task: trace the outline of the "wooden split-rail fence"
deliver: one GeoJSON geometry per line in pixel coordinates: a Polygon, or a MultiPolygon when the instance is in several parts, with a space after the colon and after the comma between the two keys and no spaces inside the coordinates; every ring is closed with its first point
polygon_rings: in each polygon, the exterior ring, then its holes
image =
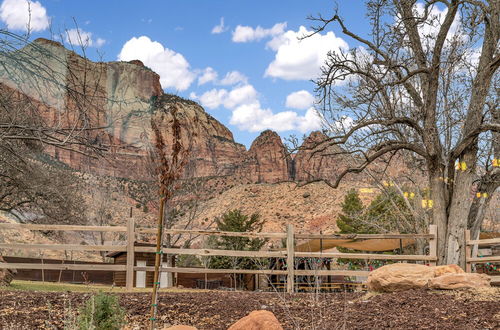
{"type": "MultiPolygon", "coordinates": [[[[286,232],[228,232],[209,230],[196,230],[172,229],[164,230],[165,234],[177,234],[282,239],[286,239],[286,249],[275,251],[251,251],[208,249],[163,248],[163,253],[173,255],[220,256],[263,258],[286,258],[288,265],[295,265],[295,258],[299,257],[316,258],[336,258],[374,260],[412,261],[421,261],[435,266],[437,259],[437,226],[430,225],[428,234],[328,234],[295,234],[293,225],[288,224],[286,232]],[[295,251],[296,240],[321,239],[343,239],[341,238],[358,239],[427,239],[429,243],[429,255],[398,255],[355,253],[317,252],[303,252],[295,251]]],[[[135,227],[134,219],[129,219],[126,226],[96,226],[62,225],[28,224],[0,223],[0,229],[26,229],[36,231],[75,231],[108,232],[126,233],[126,242],[121,241],[121,245],[48,244],[0,243],[0,249],[48,250],[67,251],[92,251],[127,252],[127,260],[125,265],[105,264],[45,264],[23,263],[0,263],[0,268],[7,269],[38,269],[73,270],[126,271],[126,290],[132,290],[134,283],[134,271],[155,271],[153,266],[134,266],[134,253],[139,252],[155,253],[156,247],[134,245],[138,234],[156,234],[156,228],[135,227]]],[[[286,283],[288,292],[293,292],[295,288],[295,276],[368,276],[369,271],[349,270],[298,270],[293,267],[289,267],[285,270],[265,269],[219,269],[172,267],[162,267],[161,272],[182,273],[203,273],[286,275],[287,279],[286,283]]],[[[485,261],[470,257],[466,264],[485,261]]],[[[468,245],[490,243],[467,240],[468,245]]]]}
{"type": "MultiPolygon", "coordinates": [[[[477,239],[475,240],[471,239],[471,235],[470,230],[465,230],[466,251],[465,255],[466,261],[466,272],[472,272],[472,264],[496,263],[500,263],[500,256],[484,256],[478,257],[477,252],[479,247],[486,247],[496,245],[500,245],[500,238],[484,239],[477,239]],[[473,248],[475,245],[476,249],[473,248]]],[[[500,283],[500,276],[491,276],[491,283],[500,283]]]]}

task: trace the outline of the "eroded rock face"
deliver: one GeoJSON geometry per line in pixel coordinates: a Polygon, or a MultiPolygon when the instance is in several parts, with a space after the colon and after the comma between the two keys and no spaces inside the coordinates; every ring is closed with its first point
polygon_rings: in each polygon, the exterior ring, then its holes
{"type": "Polygon", "coordinates": [[[491,279],[488,275],[484,274],[472,273],[449,273],[430,279],[428,284],[429,288],[436,289],[449,289],[472,288],[483,288],[490,287],[490,283],[491,279]]]}
{"type": "Polygon", "coordinates": [[[264,310],[256,310],[258,311],[253,311],[248,315],[241,319],[231,326],[228,330],[282,330],[283,328],[277,319],[272,312],[264,310]]]}
{"type": "Polygon", "coordinates": [[[270,130],[266,130],[257,137],[252,144],[247,154],[247,161],[243,167],[245,171],[249,171],[253,182],[258,183],[266,182],[267,183],[273,183],[286,181],[290,180],[290,157],[289,157],[279,135],[275,132],[270,130]]]}
{"type": "Polygon", "coordinates": [[[367,284],[368,289],[372,291],[383,292],[393,292],[426,287],[429,280],[434,278],[434,268],[425,265],[401,263],[392,264],[383,266],[371,272],[368,277],[367,284]]]}
{"type": "MultiPolygon", "coordinates": [[[[21,92],[31,99],[43,105],[42,115],[46,121],[70,127],[76,115],[82,127],[102,127],[102,129],[84,132],[94,140],[95,144],[108,146],[102,157],[95,159],[74,151],[47,146],[46,151],[52,156],[77,170],[102,175],[140,180],[148,180],[155,176],[148,162],[148,150],[154,149],[155,141],[151,126],[152,121],[158,126],[168,145],[172,140],[170,106],[177,103],[182,132],[182,144],[190,149],[189,161],[183,176],[190,177],[235,176],[248,183],[271,183],[295,180],[303,181],[318,177],[335,178],[342,166],[341,157],[324,157],[316,155],[310,159],[311,150],[300,150],[293,161],[288,155],[279,135],[269,130],[263,132],[253,143],[249,151],[234,141],[232,133],[227,128],[204,111],[197,103],[164,93],[161,87],[159,76],[140,61],[99,63],[92,62],[65,48],[59,43],[44,39],[37,39],[34,43],[25,47],[22,52],[40,60],[53,70],[53,75],[47,80],[16,67],[16,62],[0,57],[9,70],[0,69],[0,84],[21,92]],[[62,118],[69,118],[67,122],[56,122],[62,118]]],[[[304,143],[310,146],[326,137],[315,131],[304,143]]]]}
{"type": "Polygon", "coordinates": [[[327,136],[319,131],[313,132],[307,137],[294,158],[294,179],[298,181],[307,181],[321,178],[334,182],[341,170],[347,167],[342,156],[334,154],[342,150],[337,146],[330,146],[326,147],[327,136]]]}

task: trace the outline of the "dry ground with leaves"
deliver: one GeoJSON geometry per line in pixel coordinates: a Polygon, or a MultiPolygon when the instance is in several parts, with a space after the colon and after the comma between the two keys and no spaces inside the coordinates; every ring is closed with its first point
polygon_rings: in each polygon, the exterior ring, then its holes
{"type": "MultiPolygon", "coordinates": [[[[405,329],[500,329],[500,288],[493,288],[488,290],[443,292],[422,290],[414,290],[391,294],[344,293],[318,294],[297,294],[245,292],[209,291],[161,292],[159,298],[159,325],[185,324],[195,326],[199,329],[226,329],[233,323],[253,310],[264,309],[272,311],[286,329],[378,329],[382,328],[405,329]]],[[[7,290],[2,292],[0,300],[0,324],[2,329],[62,329],[74,316],[78,306],[87,299],[90,293],[62,292],[13,291],[7,290]]],[[[126,309],[130,329],[146,329],[150,299],[150,293],[120,293],[120,302],[126,309]]]]}

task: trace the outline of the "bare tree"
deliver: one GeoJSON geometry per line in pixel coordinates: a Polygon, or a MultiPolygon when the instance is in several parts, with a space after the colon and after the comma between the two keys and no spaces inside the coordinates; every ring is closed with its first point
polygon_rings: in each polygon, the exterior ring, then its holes
{"type": "Polygon", "coordinates": [[[312,35],[324,31],[331,24],[337,25],[345,36],[360,46],[346,51],[330,52],[322,69],[322,76],[317,80],[318,108],[328,127],[329,137],[317,146],[318,152],[336,145],[342,146],[342,152],[351,154],[355,161],[333,181],[324,180],[333,187],[337,187],[347,173],[360,173],[372,164],[397,154],[402,155],[414,164],[422,166],[427,177],[429,197],[432,202],[432,222],[438,225],[438,263],[464,264],[465,249],[463,232],[468,225],[477,235],[490,199],[500,184],[500,168],[493,166],[492,160],[500,158],[499,76],[497,71],[500,65],[500,0],[427,0],[419,3],[415,0],[369,0],[367,4],[367,13],[372,29],[367,37],[352,31],[337,10],[329,19],[321,16],[311,18],[318,23],[312,35]]]}

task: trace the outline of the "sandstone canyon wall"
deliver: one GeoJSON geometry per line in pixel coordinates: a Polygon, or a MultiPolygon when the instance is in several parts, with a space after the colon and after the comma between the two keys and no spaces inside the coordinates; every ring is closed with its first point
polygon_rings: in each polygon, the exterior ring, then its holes
{"type": "MultiPolygon", "coordinates": [[[[158,75],[144,66],[140,61],[99,63],[92,62],[65,48],[59,43],[44,39],[38,39],[23,49],[15,56],[29,56],[38,59],[47,70],[39,67],[29,70],[23,70],[11,59],[2,59],[15,73],[0,70],[0,83],[9,88],[17,90],[44,105],[43,117],[55,125],[68,125],[76,120],[80,126],[102,128],[88,133],[96,143],[107,147],[102,157],[92,158],[77,152],[48,146],[46,152],[77,170],[102,175],[138,180],[150,180],[154,175],[147,153],[154,148],[154,136],[151,129],[151,120],[157,124],[168,143],[172,139],[170,106],[174,103],[178,106],[178,116],[182,129],[182,143],[191,150],[184,177],[236,176],[249,183],[272,183],[296,180],[310,180],[318,177],[333,178],[343,166],[341,157],[313,153],[309,150],[301,150],[292,155],[288,153],[278,134],[272,131],[264,131],[252,144],[249,150],[235,141],[230,130],[212,117],[197,103],[164,93],[161,87],[158,75]],[[43,75],[51,69],[50,77],[43,75]]],[[[313,132],[304,145],[309,146],[327,137],[318,132],[313,132]]]]}

